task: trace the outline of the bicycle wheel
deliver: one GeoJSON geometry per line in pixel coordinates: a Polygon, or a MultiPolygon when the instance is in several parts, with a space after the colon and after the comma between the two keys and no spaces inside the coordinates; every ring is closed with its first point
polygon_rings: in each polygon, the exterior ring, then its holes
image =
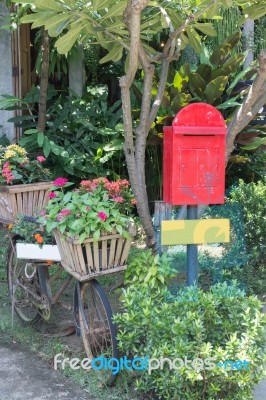
{"type": "Polygon", "coordinates": [[[14,309],[19,317],[25,322],[37,322],[43,315],[44,317],[45,308],[49,309],[49,302],[47,305],[47,298],[44,292],[44,284],[40,285],[40,282],[38,270],[38,266],[31,260],[25,260],[17,259],[16,254],[16,241],[21,237],[14,237],[7,256],[7,276],[9,293],[14,309]],[[42,299],[42,302],[38,302],[38,298],[42,299]],[[40,303],[42,303],[42,307],[40,309],[40,303]]]}
{"type": "Polygon", "coordinates": [[[115,373],[115,361],[108,365],[108,360],[111,358],[119,359],[119,354],[117,346],[116,332],[116,328],[112,321],[112,316],[113,316],[110,304],[106,295],[101,285],[96,280],[92,280],[87,282],[81,283],[80,296],[81,304],[79,304],[79,311],[80,329],[85,351],[89,359],[102,358],[96,362],[98,374],[97,375],[102,384],[113,385],[117,376],[117,372],[115,373]]]}

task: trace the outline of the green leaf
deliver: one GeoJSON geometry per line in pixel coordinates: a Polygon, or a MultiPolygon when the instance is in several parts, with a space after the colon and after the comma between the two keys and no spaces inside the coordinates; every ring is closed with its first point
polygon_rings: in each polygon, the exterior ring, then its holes
{"type": "Polygon", "coordinates": [[[33,29],[38,28],[45,25],[51,16],[51,13],[47,13],[41,12],[43,13],[37,13],[38,17],[33,23],[31,27],[33,29]]]}
{"type": "Polygon", "coordinates": [[[55,45],[59,54],[66,54],[72,48],[76,41],[82,29],[82,25],[80,25],[80,26],[74,29],[70,29],[66,34],[62,36],[56,41],[55,45]]]}
{"type": "Polygon", "coordinates": [[[215,29],[214,28],[212,23],[197,23],[193,24],[193,27],[198,30],[207,35],[210,36],[214,37],[217,36],[217,33],[215,29]]]}
{"type": "Polygon", "coordinates": [[[172,110],[176,113],[178,111],[182,108],[186,106],[188,104],[192,97],[190,94],[181,93],[176,96],[175,97],[172,102],[171,105],[172,110]]]}
{"type": "Polygon", "coordinates": [[[210,82],[207,86],[204,92],[206,96],[207,101],[209,104],[213,104],[215,100],[221,96],[225,89],[225,87],[228,81],[228,77],[224,76],[220,76],[222,77],[218,77],[210,82]]]}
{"type": "Polygon", "coordinates": [[[196,53],[200,53],[202,49],[200,37],[196,31],[191,27],[186,31],[189,41],[190,45],[191,45],[196,52],[196,53]]]}
{"type": "Polygon", "coordinates": [[[239,31],[240,32],[236,32],[227,38],[213,53],[210,58],[210,61],[212,64],[217,66],[221,64],[225,61],[227,56],[237,44],[239,41],[241,37],[241,32],[239,31]]]}
{"type": "Polygon", "coordinates": [[[49,36],[54,37],[58,36],[66,27],[69,23],[71,19],[71,16],[66,14],[58,14],[52,17],[46,22],[45,27],[48,30],[49,36]]]}
{"type": "Polygon", "coordinates": [[[121,225],[116,225],[116,229],[119,234],[122,235],[123,229],[121,225]]]}
{"type": "Polygon", "coordinates": [[[89,235],[85,232],[83,232],[79,237],[79,242],[82,243],[88,236],[89,235]]]}
{"type": "Polygon", "coordinates": [[[100,236],[100,231],[98,230],[93,233],[93,237],[94,241],[95,241],[99,240],[100,236]]]}
{"type": "Polygon", "coordinates": [[[53,0],[35,0],[34,5],[35,5],[37,9],[42,10],[42,9],[48,11],[46,10],[57,11],[65,11],[66,9],[63,5],[63,4],[57,1],[53,0]]]}
{"type": "Polygon", "coordinates": [[[42,147],[44,143],[45,136],[43,132],[38,131],[37,138],[37,142],[40,148],[41,147],[42,147]]]}
{"type": "Polygon", "coordinates": [[[51,150],[50,146],[50,142],[47,136],[45,136],[44,139],[43,148],[44,156],[47,158],[49,155],[51,150]]]}
{"type": "Polygon", "coordinates": [[[121,59],[123,52],[123,47],[119,44],[115,43],[111,51],[104,57],[101,59],[100,59],[99,63],[102,64],[111,61],[118,61],[121,59]]]}
{"type": "Polygon", "coordinates": [[[38,13],[30,13],[32,14],[25,15],[21,18],[21,22],[24,23],[32,23],[36,21],[40,18],[40,14],[38,13]]]}
{"type": "Polygon", "coordinates": [[[191,73],[190,75],[189,84],[190,90],[193,95],[193,96],[197,96],[203,99],[204,100],[205,98],[204,91],[206,87],[206,83],[202,77],[199,74],[195,73],[191,73]]]}
{"type": "Polygon", "coordinates": [[[265,145],[266,143],[266,138],[262,138],[260,139],[255,141],[250,144],[240,147],[245,150],[253,150],[261,146],[261,145],[265,145]]]}
{"type": "Polygon", "coordinates": [[[102,21],[103,21],[108,18],[111,18],[115,16],[121,16],[121,18],[126,7],[127,3],[126,1],[119,1],[119,2],[114,5],[114,6],[110,8],[106,14],[101,20],[102,21]]]}
{"type": "Polygon", "coordinates": [[[109,6],[110,2],[110,0],[93,0],[93,10],[96,11],[107,8],[109,6]]]}

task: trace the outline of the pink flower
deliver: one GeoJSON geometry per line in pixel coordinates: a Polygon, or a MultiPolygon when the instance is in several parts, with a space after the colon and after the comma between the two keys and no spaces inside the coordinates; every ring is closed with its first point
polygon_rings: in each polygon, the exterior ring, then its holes
{"type": "Polygon", "coordinates": [[[67,209],[62,209],[61,212],[62,215],[65,216],[70,215],[71,214],[71,210],[67,209]]]}
{"type": "Polygon", "coordinates": [[[91,207],[90,206],[86,206],[86,211],[90,211],[91,209],[91,207]]]}
{"type": "Polygon", "coordinates": [[[80,182],[80,186],[85,187],[89,186],[90,188],[91,182],[90,180],[83,180],[80,182]]]}
{"type": "Polygon", "coordinates": [[[37,155],[36,160],[41,163],[46,161],[46,158],[43,156],[38,156],[37,155]]]}
{"type": "Polygon", "coordinates": [[[108,217],[108,216],[104,211],[103,213],[102,211],[98,213],[98,217],[103,221],[105,221],[108,217]]]}
{"type": "Polygon", "coordinates": [[[131,203],[132,205],[136,205],[137,204],[137,200],[135,198],[131,200],[131,203]]]}
{"type": "Polygon", "coordinates": [[[57,194],[53,192],[49,192],[48,197],[50,198],[48,199],[52,199],[58,196],[57,195],[57,194]]]}
{"type": "Polygon", "coordinates": [[[60,212],[57,216],[57,220],[60,221],[64,218],[64,214],[63,216],[60,212]]]}
{"type": "Polygon", "coordinates": [[[82,214],[78,213],[77,212],[76,217],[80,217],[81,215],[82,214]]]}
{"type": "Polygon", "coordinates": [[[116,196],[115,198],[114,196],[114,201],[118,203],[122,203],[124,200],[122,196],[116,196]]]}
{"type": "Polygon", "coordinates": [[[41,210],[40,213],[41,216],[45,216],[46,214],[46,210],[41,210]]]}
{"type": "Polygon", "coordinates": [[[58,177],[60,178],[58,178],[53,181],[53,185],[56,186],[63,187],[69,180],[66,178],[58,177]]]}

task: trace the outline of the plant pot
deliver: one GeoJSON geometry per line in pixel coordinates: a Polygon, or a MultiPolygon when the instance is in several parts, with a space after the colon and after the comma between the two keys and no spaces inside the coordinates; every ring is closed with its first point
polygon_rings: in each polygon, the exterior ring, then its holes
{"type": "Polygon", "coordinates": [[[35,211],[38,209],[42,209],[47,203],[49,199],[48,196],[48,191],[51,186],[53,186],[53,182],[37,182],[39,183],[27,184],[16,185],[10,186],[0,186],[0,218],[1,222],[6,223],[12,223],[14,220],[17,213],[22,213],[28,216],[33,216],[35,211]]]}
{"type": "Polygon", "coordinates": [[[127,239],[116,233],[111,233],[103,232],[98,241],[94,241],[92,237],[85,240],[81,245],[78,239],[65,238],[57,229],[54,233],[61,257],[61,263],[66,270],[68,272],[80,281],[85,281],[97,276],[106,275],[124,270],[127,266],[126,264],[131,244],[131,238],[127,239]]]}
{"type": "Polygon", "coordinates": [[[20,259],[25,259],[44,260],[60,261],[61,257],[57,246],[55,245],[44,245],[41,247],[37,244],[16,243],[17,258],[20,259]]]}

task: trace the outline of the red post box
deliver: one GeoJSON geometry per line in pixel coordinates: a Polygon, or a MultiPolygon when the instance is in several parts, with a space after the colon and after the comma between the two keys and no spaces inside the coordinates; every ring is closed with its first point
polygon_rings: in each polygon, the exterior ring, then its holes
{"type": "Polygon", "coordinates": [[[189,205],[212,204],[224,204],[225,173],[225,149],[226,125],[222,114],[212,106],[204,103],[194,103],[183,108],[175,117],[171,127],[168,126],[164,127],[164,151],[163,174],[163,200],[173,205],[189,205]]]}

